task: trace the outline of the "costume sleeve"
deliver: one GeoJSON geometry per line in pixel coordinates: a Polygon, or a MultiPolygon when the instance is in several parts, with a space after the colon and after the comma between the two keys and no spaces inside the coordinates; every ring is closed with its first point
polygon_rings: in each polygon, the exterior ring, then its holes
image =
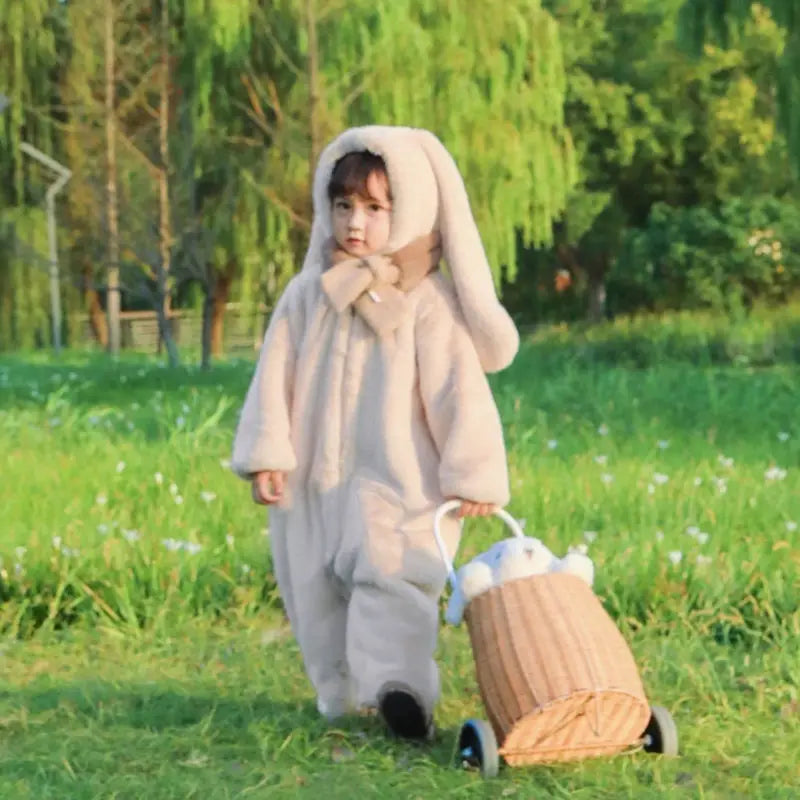
{"type": "Polygon", "coordinates": [[[439,477],[441,495],[505,506],[509,500],[508,468],[501,419],[490,388],[452,290],[437,279],[431,279],[435,287],[431,298],[420,302],[415,331],[416,350],[421,396],[429,427],[440,456],[439,477]]]}
{"type": "Polygon", "coordinates": [[[301,318],[303,311],[298,278],[293,278],[279,300],[273,312],[265,335],[256,369],[248,390],[240,416],[234,440],[230,469],[243,478],[248,479],[256,472],[267,470],[293,470],[296,465],[296,457],[291,441],[290,418],[297,343],[302,324],[301,318]]]}

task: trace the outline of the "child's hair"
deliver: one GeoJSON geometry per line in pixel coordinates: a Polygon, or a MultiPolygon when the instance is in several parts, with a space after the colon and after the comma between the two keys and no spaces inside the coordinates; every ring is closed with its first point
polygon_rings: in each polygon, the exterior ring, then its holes
{"type": "Polygon", "coordinates": [[[368,200],[372,199],[367,188],[367,181],[372,173],[377,173],[386,181],[387,193],[391,196],[387,170],[383,157],[365,150],[347,153],[335,163],[328,186],[328,196],[331,203],[335,198],[356,195],[368,200]]]}

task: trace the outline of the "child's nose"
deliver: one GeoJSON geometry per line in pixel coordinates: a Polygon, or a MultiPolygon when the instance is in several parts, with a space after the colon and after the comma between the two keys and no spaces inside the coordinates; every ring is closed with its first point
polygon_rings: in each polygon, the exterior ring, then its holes
{"type": "Polygon", "coordinates": [[[349,221],[349,227],[352,229],[359,230],[363,228],[366,214],[363,209],[359,207],[354,207],[351,213],[349,221]]]}

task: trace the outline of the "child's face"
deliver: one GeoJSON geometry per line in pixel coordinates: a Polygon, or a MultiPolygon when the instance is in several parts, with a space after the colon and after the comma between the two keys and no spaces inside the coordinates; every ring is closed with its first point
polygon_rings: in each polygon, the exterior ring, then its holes
{"type": "Polygon", "coordinates": [[[392,206],[386,177],[377,172],[372,172],[366,182],[367,197],[357,194],[334,198],[332,211],[333,233],[335,240],[340,247],[353,256],[366,256],[375,253],[386,245],[390,234],[392,206]]]}

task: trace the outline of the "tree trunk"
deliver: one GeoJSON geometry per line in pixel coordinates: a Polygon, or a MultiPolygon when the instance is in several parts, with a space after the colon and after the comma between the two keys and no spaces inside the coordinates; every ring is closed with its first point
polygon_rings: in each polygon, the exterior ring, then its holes
{"type": "Polygon", "coordinates": [[[114,357],[120,353],[120,311],[121,303],[119,281],[119,240],[116,141],[115,96],[115,76],[114,5],[113,0],[105,0],[105,86],[107,186],[108,256],[107,279],[108,350],[114,357]]]}
{"type": "Polygon", "coordinates": [[[168,2],[161,2],[161,79],[159,113],[159,144],[160,162],[158,175],[159,195],[159,260],[157,272],[157,299],[156,299],[160,338],[165,343],[170,367],[177,367],[181,361],[169,322],[171,289],[170,282],[171,256],[171,238],[169,184],[169,153],[168,144],[169,122],[169,25],[168,2]]]}
{"type": "Polygon", "coordinates": [[[319,121],[319,112],[321,97],[317,27],[316,0],[306,0],[306,17],[308,44],[309,113],[310,151],[309,156],[310,164],[309,175],[311,180],[314,174],[318,157],[321,149],[321,135],[319,121]]]}
{"type": "MultiPolygon", "coordinates": [[[[212,322],[214,311],[214,285],[215,281],[212,276],[211,285],[204,285],[204,298],[202,311],[201,362],[201,368],[205,370],[209,369],[211,365],[212,343],[212,322]]],[[[210,272],[213,269],[209,264],[208,268],[210,272]]]]}
{"type": "Polygon", "coordinates": [[[215,289],[212,300],[211,337],[211,355],[220,358],[223,354],[224,317],[233,281],[234,270],[230,265],[225,271],[217,277],[215,289]]]}
{"type": "Polygon", "coordinates": [[[90,266],[86,266],[83,273],[84,279],[84,301],[88,313],[90,328],[95,339],[103,348],[107,348],[109,343],[109,332],[105,314],[102,308],[98,292],[92,285],[92,274],[90,266]]]}
{"type": "Polygon", "coordinates": [[[588,283],[588,301],[587,316],[590,323],[601,323],[606,317],[606,296],[605,277],[607,273],[608,258],[604,255],[599,255],[590,266],[587,273],[588,283]]]}

